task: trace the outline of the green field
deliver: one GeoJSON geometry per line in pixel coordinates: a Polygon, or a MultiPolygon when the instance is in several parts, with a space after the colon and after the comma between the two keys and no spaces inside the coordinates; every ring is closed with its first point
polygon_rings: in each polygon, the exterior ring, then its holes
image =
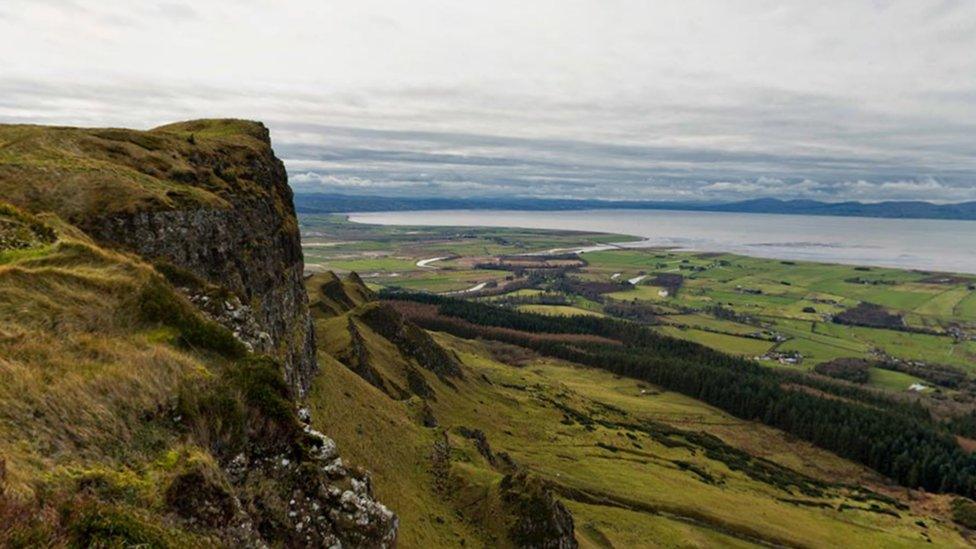
{"type": "Polygon", "coordinates": [[[550,305],[524,305],[517,307],[520,311],[547,315],[560,316],[605,316],[601,313],[572,306],[550,305]]]}
{"type": "MultiPolygon", "coordinates": [[[[588,284],[620,283],[617,289],[594,296],[558,290],[554,280],[543,278],[536,284],[504,292],[506,284],[526,280],[516,273],[475,268],[503,257],[555,249],[567,250],[596,243],[627,240],[619,235],[513,229],[370,226],[350,223],[340,216],[302,217],[308,261],[318,269],[354,270],[367,276],[368,282],[383,287],[442,293],[460,292],[484,283],[491,285],[485,299],[544,314],[605,314],[604,308],[613,303],[644,304],[652,308],[664,333],[737,355],[798,354],[802,359],[794,366],[782,366],[774,360],[761,363],[809,370],[819,363],[840,358],[880,358],[938,363],[976,373],[976,292],[970,288],[976,276],[939,277],[929,273],[886,268],[785,261],[720,254],[682,252],[665,249],[621,249],[580,253],[587,265],[563,276],[588,284]],[[874,304],[901,318],[908,331],[834,324],[830,319],[863,302],[874,304]],[[651,284],[658,275],[682,277],[678,295],[662,295],[662,288],[651,284]],[[418,268],[417,260],[447,256],[451,258],[418,268]],[[644,275],[636,287],[622,282],[644,275]],[[350,252],[353,240],[360,251],[358,257],[350,252]],[[553,303],[553,297],[564,299],[564,305],[553,303]],[[759,333],[763,339],[742,337],[759,333]]],[[[871,376],[869,384],[885,390],[904,391],[904,380],[887,371],[871,376]]]]}
{"type": "Polygon", "coordinates": [[[685,329],[668,326],[659,328],[658,332],[674,337],[691,341],[735,355],[751,357],[762,355],[773,346],[772,342],[695,329],[685,329]]]}
{"type": "MultiPolygon", "coordinates": [[[[947,501],[935,495],[889,514],[881,502],[864,503],[849,487],[861,484],[899,498],[875,473],[759,423],[737,419],[688,397],[602,371],[512,351],[510,346],[434,333],[436,340],[463,361],[465,377],[447,384],[432,376],[426,378],[437,397],[426,400],[439,425],[434,431],[416,428],[420,403],[414,398],[395,403],[371,387],[346,393],[324,382],[310,395],[318,417],[340,418],[322,426],[335,434],[346,455],[374,471],[379,496],[402,510],[404,544],[422,546],[497,545],[503,521],[497,491],[502,475],[460,431],[477,427],[496,454],[501,452],[560,490],[562,503],[572,512],[581,547],[666,545],[717,546],[914,546],[930,540],[936,546],[964,544],[945,518],[922,518],[918,513],[943,513],[947,501]],[[715,451],[663,442],[634,427],[649,422],[712,435],[722,442],[801,474],[839,484],[816,497],[779,487],[719,458],[715,451]],[[426,464],[441,432],[452,447],[450,473],[454,484],[449,494],[429,491],[439,480],[426,464]],[[411,445],[396,442],[407,431],[411,445]],[[365,429],[377,436],[361,437],[365,429]]],[[[477,266],[527,252],[522,244],[500,244],[488,230],[419,250],[375,229],[388,248],[369,250],[411,260],[402,271],[368,279],[379,286],[447,294],[492,281],[491,293],[470,298],[522,311],[550,315],[637,315],[623,318],[652,324],[656,332],[750,359],[771,368],[811,373],[819,363],[846,358],[930,361],[967,370],[976,364],[976,343],[959,338],[976,331],[959,311],[967,307],[972,294],[964,281],[931,284],[923,273],[660,250],[616,250],[581,254],[587,264],[569,271],[525,273],[477,266]],[[831,319],[867,300],[904,319],[904,330],[841,325],[831,319]],[[682,274],[680,289],[665,296],[653,283],[660,274],[682,274]],[[449,259],[418,269],[416,260],[449,255],[449,259]],[[637,286],[614,283],[647,274],[637,286]],[[921,326],[932,333],[908,331],[921,326]]],[[[871,366],[866,384],[873,388],[934,402],[968,402],[964,389],[934,388],[925,378],[871,366]],[[908,390],[918,382],[928,387],[919,394],[908,390]]],[[[396,370],[409,367],[390,345],[367,334],[365,340],[378,374],[403,387],[409,380],[396,370]]],[[[556,233],[532,252],[555,248],[554,241],[579,237],[556,233]]],[[[350,324],[338,317],[319,325],[328,330],[344,330],[350,324]]],[[[320,333],[320,346],[345,341],[320,333]]],[[[342,349],[327,349],[331,355],[344,356],[342,349]]],[[[348,381],[349,373],[329,372],[348,381]]]]}

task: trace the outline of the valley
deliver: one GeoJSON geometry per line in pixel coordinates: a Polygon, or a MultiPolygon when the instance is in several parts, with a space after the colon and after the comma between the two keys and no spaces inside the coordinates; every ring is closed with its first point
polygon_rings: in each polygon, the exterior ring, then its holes
{"type": "Polygon", "coordinates": [[[332,434],[347,457],[370,467],[378,495],[401,512],[401,542],[408,546],[506,545],[507,531],[522,518],[505,501],[501,488],[512,475],[529,474],[559,498],[572,515],[581,547],[673,546],[690,544],[732,546],[828,546],[842,544],[909,546],[930,540],[940,545],[965,544],[949,520],[951,498],[904,490],[869,470],[759,424],[741,420],[693,399],[635,380],[535,354],[525,349],[487,340],[463,339],[435,332],[433,341],[457,359],[456,375],[437,375],[438,366],[415,356],[416,342],[384,338],[371,311],[381,304],[373,300],[335,298],[338,291],[362,296],[356,281],[340,283],[331,275],[316,275],[308,281],[314,311],[318,300],[347,303],[349,308],[314,314],[322,350],[344,361],[324,360],[325,373],[309,397],[315,417],[326,418],[318,427],[332,434]],[[375,370],[367,376],[350,372],[360,356],[367,356],[375,370]],[[410,374],[423,379],[409,383],[410,374]]]}
{"type": "MultiPolygon", "coordinates": [[[[621,236],[468,228],[350,226],[340,217],[329,217],[326,225],[304,215],[300,221],[312,264],[342,272],[330,259],[337,253],[343,266],[367,275],[353,277],[411,320],[431,330],[437,343],[457,356],[464,377],[448,381],[426,372],[419,396],[403,373],[360,375],[363,391],[349,394],[333,387],[324,417],[349,417],[330,426],[340,444],[387,481],[378,483],[378,492],[428,511],[402,533],[421,544],[475,538],[490,546],[504,539],[505,510],[483,508],[497,499],[501,478],[523,469],[542,479],[572,514],[580,546],[611,547],[676,544],[830,546],[857,539],[859,545],[967,544],[956,533],[959,503],[953,497],[906,489],[865,467],[748,417],[743,418],[661,386],[556,357],[581,355],[560,345],[613,343],[619,332],[575,319],[636,322],[652,332],[743,357],[802,390],[891,410],[893,418],[921,406],[934,420],[952,426],[961,441],[969,438],[967,411],[971,409],[972,322],[957,314],[958,304],[972,296],[971,279],[963,276],[659,250],[606,250],[604,244],[621,236]],[[431,468],[430,455],[442,435],[455,450],[448,476],[456,498],[440,499],[443,469],[431,468]],[[368,425],[390,434],[408,428],[427,444],[405,446],[364,436],[368,425]],[[356,238],[371,251],[366,257],[339,250],[343,233],[357,229],[356,238]],[[836,372],[846,361],[855,361],[864,378],[853,384],[836,372]],[[385,374],[396,380],[393,394],[374,389],[385,374]],[[409,268],[367,270],[379,258],[409,268]],[[859,303],[882,306],[887,316],[860,312],[859,303]],[[380,409],[386,426],[364,419],[380,409]],[[412,236],[409,245],[398,244],[402,232],[412,236]],[[476,284],[484,286],[477,292],[457,293],[476,284]],[[897,318],[897,326],[876,325],[897,318]],[[387,455],[395,447],[397,464],[387,455]]],[[[365,330],[361,333],[374,365],[417,365],[365,330]]],[[[354,322],[318,319],[319,341],[341,342],[354,322]]],[[[355,363],[344,350],[329,348],[348,368],[355,363]]],[[[325,275],[309,278],[310,296],[325,275]]]]}
{"type": "Polygon", "coordinates": [[[961,396],[954,386],[934,383],[918,375],[929,363],[969,375],[976,366],[976,276],[754,258],[727,254],[682,252],[665,249],[629,249],[586,251],[572,259],[540,252],[575,250],[628,239],[619,235],[488,228],[402,227],[349,224],[339,216],[301,216],[309,270],[357,271],[373,287],[447,293],[485,284],[481,292],[467,296],[534,312],[559,315],[612,314],[622,318],[646,316],[660,333],[704,344],[724,352],[758,359],[763,365],[808,371],[837,358],[858,358],[871,362],[868,385],[905,392],[914,385],[924,385],[920,392],[950,400],[961,396]],[[895,327],[866,322],[836,323],[832,317],[863,302],[877,305],[897,316],[895,327]],[[434,256],[447,257],[424,268],[416,267],[415,262],[434,256]],[[343,238],[357,239],[344,245],[343,238]]]}
{"type": "Polygon", "coordinates": [[[976,2],[412,2],[6,0],[0,6],[0,346],[0,549],[465,549],[976,548],[976,55],[976,2]]]}

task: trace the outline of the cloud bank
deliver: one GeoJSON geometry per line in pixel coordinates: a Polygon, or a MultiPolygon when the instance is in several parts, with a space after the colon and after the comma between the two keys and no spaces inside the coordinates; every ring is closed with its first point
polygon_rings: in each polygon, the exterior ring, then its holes
{"type": "Polygon", "coordinates": [[[976,200],[976,5],[970,1],[804,2],[589,1],[464,3],[432,0],[335,2],[250,0],[111,2],[94,0],[8,0],[0,8],[0,121],[11,122],[150,127],[177,119],[224,116],[254,118],[267,122],[297,190],[419,196],[523,196],[669,200],[734,200],[757,197],[876,200],[920,199],[938,201],[976,200]]]}

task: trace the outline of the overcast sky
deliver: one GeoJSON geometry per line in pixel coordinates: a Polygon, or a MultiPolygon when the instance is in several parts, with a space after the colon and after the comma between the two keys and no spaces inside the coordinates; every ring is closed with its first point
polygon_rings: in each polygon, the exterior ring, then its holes
{"type": "Polygon", "coordinates": [[[759,197],[878,200],[885,199],[976,200],[976,1],[611,1],[475,1],[89,0],[5,0],[0,3],[0,121],[147,128],[173,120],[204,117],[243,117],[265,121],[297,190],[427,196],[530,196],[680,200],[732,200],[759,197]]]}

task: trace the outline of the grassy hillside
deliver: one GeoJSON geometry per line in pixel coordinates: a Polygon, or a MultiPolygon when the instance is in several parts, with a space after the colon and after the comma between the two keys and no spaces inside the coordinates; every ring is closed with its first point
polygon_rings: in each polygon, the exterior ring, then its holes
{"type": "MultiPolygon", "coordinates": [[[[229,355],[178,343],[186,338],[202,343],[192,332],[213,330],[215,344],[221,337],[215,327],[196,317],[150,266],[57,231],[60,236],[0,249],[0,375],[5,381],[0,386],[0,452],[4,466],[1,514],[0,543],[91,543],[138,539],[147,542],[186,543],[196,537],[163,518],[167,488],[185,466],[213,469],[213,457],[203,445],[183,435],[173,414],[184,385],[208,386],[235,353],[228,346],[229,355]],[[181,320],[149,318],[145,307],[151,293],[189,316],[181,320]],[[28,514],[21,506],[46,508],[58,519],[7,521],[28,514]],[[111,534],[112,524],[125,525],[126,532],[111,534]]],[[[18,218],[53,232],[52,225],[26,214],[16,214],[0,214],[0,224],[16,224],[18,218]]]]}
{"type": "Polygon", "coordinates": [[[0,125],[0,195],[8,202],[35,211],[51,211],[72,222],[118,213],[200,206],[225,207],[229,199],[267,194],[248,172],[255,158],[271,153],[267,129],[258,123],[239,120],[203,120],[163,126],[148,132],[124,129],[92,129],[21,125],[0,125]]]}
{"type": "MultiPolygon", "coordinates": [[[[311,406],[348,458],[373,470],[377,494],[402,510],[401,541],[406,546],[502,546],[515,544],[511,526],[518,520],[518,505],[505,497],[505,479],[522,472],[549,491],[573,514],[575,537],[582,547],[614,547],[696,545],[750,546],[765,544],[821,547],[842,545],[907,547],[932,542],[939,546],[967,545],[949,518],[951,497],[929,495],[895,487],[871,471],[758,424],[740,420],[690,398],[598,370],[540,357],[529,351],[501,343],[465,340],[437,333],[434,340],[458,359],[461,375],[444,380],[375,332],[362,332],[377,370],[415,369],[430,389],[427,395],[385,393],[347,364],[329,360],[310,396],[311,406]]],[[[344,314],[320,315],[316,322],[322,345],[340,358],[351,342],[342,332],[375,303],[356,303],[344,314]]],[[[319,286],[318,276],[309,280],[310,291],[319,286]]]]}

